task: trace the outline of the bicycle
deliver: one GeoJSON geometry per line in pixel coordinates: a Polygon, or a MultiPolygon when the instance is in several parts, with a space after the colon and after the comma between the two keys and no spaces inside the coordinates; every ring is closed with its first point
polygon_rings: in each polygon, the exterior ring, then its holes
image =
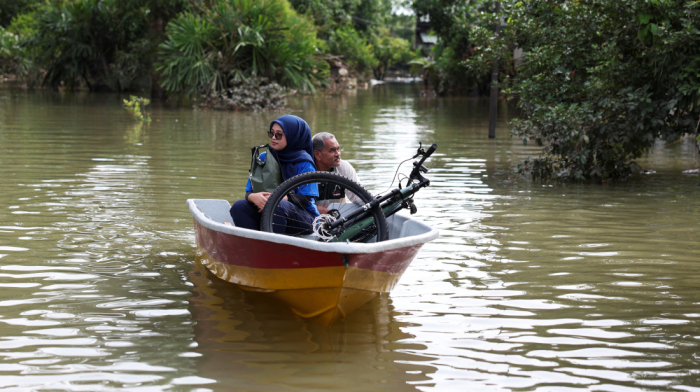
{"type": "Polygon", "coordinates": [[[298,175],[285,181],[276,188],[267,201],[261,215],[261,231],[274,232],[276,225],[286,225],[286,221],[274,212],[288,204],[282,202],[288,201],[303,209],[309,204],[309,197],[295,194],[295,189],[303,185],[315,183],[325,192],[331,188],[334,193],[337,189],[340,196],[346,196],[348,191],[360,198],[364,205],[359,205],[352,203],[333,203],[327,214],[322,214],[313,220],[310,230],[288,234],[330,242],[380,242],[388,239],[388,226],[386,218],[407,207],[413,215],[417,210],[412,198],[420,189],[430,184],[429,180],[422,175],[429,171],[423,164],[438,147],[433,143],[426,152],[420,143],[415,155],[407,161],[421,156],[421,160],[413,162],[413,168],[406,180],[406,186],[402,187],[400,179],[399,186],[383,196],[373,197],[364,187],[340,175],[328,172],[311,172],[298,175]],[[339,192],[342,188],[346,192],[339,192]]]}

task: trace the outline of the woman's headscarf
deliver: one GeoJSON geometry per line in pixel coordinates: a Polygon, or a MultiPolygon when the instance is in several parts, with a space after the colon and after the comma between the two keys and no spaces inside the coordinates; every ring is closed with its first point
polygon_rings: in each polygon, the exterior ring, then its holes
{"type": "Polygon", "coordinates": [[[310,162],[315,167],[315,163],[313,157],[313,148],[310,129],[308,125],[304,120],[297,116],[291,115],[284,115],[271,122],[270,130],[275,123],[279,124],[283,131],[287,142],[286,146],[283,150],[279,151],[270,150],[274,152],[280,164],[284,181],[298,174],[296,164],[306,161],[310,162]]]}

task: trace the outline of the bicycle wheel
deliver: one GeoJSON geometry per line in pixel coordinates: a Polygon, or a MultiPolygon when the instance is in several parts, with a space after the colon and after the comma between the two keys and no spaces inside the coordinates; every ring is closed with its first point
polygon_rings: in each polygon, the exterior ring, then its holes
{"type": "Polygon", "coordinates": [[[287,180],[277,187],[267,201],[261,215],[261,231],[297,236],[309,236],[325,241],[359,242],[382,241],[388,239],[388,227],[385,215],[378,204],[359,216],[346,221],[336,229],[329,231],[323,226],[325,222],[345,219],[349,213],[361,207],[353,203],[334,203],[329,205],[330,212],[309,220],[310,215],[304,208],[308,200],[294,191],[301,186],[309,184],[317,184],[322,189],[344,189],[356,195],[363,203],[367,203],[373,199],[370,193],[357,183],[337,174],[328,172],[309,172],[298,175],[287,180]]]}

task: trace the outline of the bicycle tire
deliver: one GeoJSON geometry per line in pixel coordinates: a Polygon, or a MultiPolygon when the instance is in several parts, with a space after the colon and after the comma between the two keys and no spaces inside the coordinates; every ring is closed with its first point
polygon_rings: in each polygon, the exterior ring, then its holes
{"type": "MultiPolygon", "coordinates": [[[[293,177],[281,183],[269,197],[261,214],[261,230],[267,232],[276,232],[281,234],[281,224],[275,224],[275,217],[279,221],[284,220],[285,225],[290,214],[289,209],[284,209],[288,201],[293,199],[290,194],[299,187],[305,185],[313,183],[324,183],[333,186],[340,186],[360,197],[363,203],[367,203],[374,198],[365,188],[353,181],[335,173],[327,172],[308,172],[293,177]],[[285,212],[285,219],[280,219],[280,211],[285,212]]],[[[364,224],[368,226],[351,237],[344,238],[342,234],[353,228],[348,232],[356,231],[359,226],[354,227],[360,220],[354,219],[346,225],[342,226],[335,233],[324,233],[332,237],[324,240],[332,241],[368,242],[374,239],[378,242],[388,239],[388,226],[386,218],[379,205],[369,209],[369,216],[363,219],[370,219],[364,224]]],[[[355,204],[351,203],[334,204],[340,217],[346,216],[350,212],[359,207],[355,204]]],[[[289,230],[286,226],[284,234],[295,236],[304,236],[313,235],[311,230],[301,232],[293,230],[289,230]]]]}

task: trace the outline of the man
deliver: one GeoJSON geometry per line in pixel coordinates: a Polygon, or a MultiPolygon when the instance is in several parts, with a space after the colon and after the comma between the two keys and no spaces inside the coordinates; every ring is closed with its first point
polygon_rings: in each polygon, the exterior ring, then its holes
{"type": "MultiPolygon", "coordinates": [[[[333,134],[326,132],[322,132],[315,135],[312,139],[314,154],[314,159],[317,170],[322,171],[334,172],[351,180],[359,184],[360,182],[355,169],[348,162],[341,160],[340,146],[333,134]]],[[[345,196],[352,202],[360,205],[364,204],[360,198],[354,194],[344,189],[323,190],[319,189],[320,197],[316,204],[320,213],[325,215],[328,211],[327,205],[334,202],[339,203],[346,202],[345,196]]]]}

